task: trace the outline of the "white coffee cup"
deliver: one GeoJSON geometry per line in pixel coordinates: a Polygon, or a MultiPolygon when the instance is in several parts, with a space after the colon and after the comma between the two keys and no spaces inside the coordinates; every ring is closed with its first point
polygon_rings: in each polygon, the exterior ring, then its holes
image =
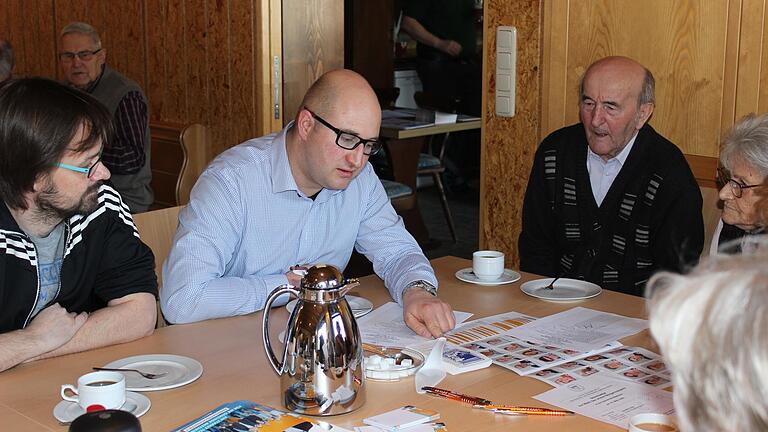
{"type": "Polygon", "coordinates": [[[92,405],[100,405],[107,409],[116,409],[121,407],[125,403],[126,395],[126,389],[125,378],[121,373],[104,371],[99,371],[86,374],[80,377],[77,382],[77,386],[66,384],[61,386],[61,397],[65,400],[78,403],[85,410],[92,405]],[[70,396],[65,392],[68,390],[76,396],[70,396]]]}
{"type": "Polygon", "coordinates": [[[630,432],[679,432],[679,429],[673,416],[655,413],[644,413],[642,414],[638,414],[630,418],[628,430],[630,432]]]}
{"type": "Polygon", "coordinates": [[[491,281],[499,279],[502,275],[504,270],[504,255],[502,252],[489,250],[481,250],[473,253],[473,271],[477,278],[482,281],[491,281]]]}

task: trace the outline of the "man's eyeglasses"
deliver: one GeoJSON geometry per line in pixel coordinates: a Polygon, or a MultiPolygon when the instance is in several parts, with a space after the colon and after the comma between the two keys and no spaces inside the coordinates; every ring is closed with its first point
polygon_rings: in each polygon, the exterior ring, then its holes
{"type": "Polygon", "coordinates": [[[718,168],[717,173],[717,180],[718,184],[722,189],[726,184],[730,186],[733,194],[736,198],[742,198],[743,190],[757,187],[766,186],[762,184],[752,185],[746,185],[739,182],[730,177],[729,173],[725,170],[721,168],[718,168]]]}
{"type": "Polygon", "coordinates": [[[71,165],[60,163],[56,163],[55,165],[62,168],[73,171],[81,173],[85,173],[88,179],[90,179],[95,170],[97,165],[102,161],[102,155],[103,151],[100,152],[96,161],[88,168],[79,167],[71,165]]]}
{"type": "Polygon", "coordinates": [[[305,108],[316,120],[329,129],[334,132],[337,136],[335,141],[338,146],[347,150],[353,150],[362,144],[364,146],[363,154],[369,156],[375,154],[381,150],[382,144],[377,140],[364,139],[354,134],[347,132],[345,132],[335,127],[312,111],[305,107],[305,108]]]}
{"type": "Polygon", "coordinates": [[[75,52],[63,52],[59,53],[59,57],[60,61],[67,63],[72,62],[76,56],[82,61],[90,61],[98,53],[103,49],[100,48],[96,50],[85,50],[74,53],[75,52]]]}

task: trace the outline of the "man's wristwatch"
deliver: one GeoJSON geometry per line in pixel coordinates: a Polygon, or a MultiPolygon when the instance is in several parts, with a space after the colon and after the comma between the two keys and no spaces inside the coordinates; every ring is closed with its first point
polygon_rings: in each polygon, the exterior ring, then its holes
{"type": "Polygon", "coordinates": [[[404,296],[405,292],[413,288],[420,288],[433,296],[437,296],[437,288],[428,281],[419,280],[412,282],[407,286],[403,292],[404,296]]]}

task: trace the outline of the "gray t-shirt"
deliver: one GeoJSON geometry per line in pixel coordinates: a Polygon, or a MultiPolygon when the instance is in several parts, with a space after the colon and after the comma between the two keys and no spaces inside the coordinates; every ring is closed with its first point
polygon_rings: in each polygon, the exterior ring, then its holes
{"type": "Polygon", "coordinates": [[[61,265],[63,260],[64,242],[64,223],[61,222],[44,238],[29,235],[36,247],[38,263],[38,275],[40,282],[40,290],[37,301],[32,316],[35,316],[51,302],[55,299],[59,289],[60,275],[61,265]]]}

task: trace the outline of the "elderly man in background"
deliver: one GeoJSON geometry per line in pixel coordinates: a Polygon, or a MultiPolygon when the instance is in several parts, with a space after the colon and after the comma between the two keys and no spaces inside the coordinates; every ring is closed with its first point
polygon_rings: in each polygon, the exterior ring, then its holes
{"type": "Polygon", "coordinates": [[[203,173],[192,191],[189,205],[182,210],[174,244],[163,268],[162,311],[169,322],[182,323],[251,313],[263,308],[268,294],[281,284],[299,285],[301,278],[291,271],[295,264],[331,264],[342,269],[347,266],[353,247],[372,261],[375,272],[383,279],[393,298],[404,307],[404,322],[419,335],[436,337],[451,329],[455,323],[451,307],[437,297],[437,280],[429,262],[394,210],[368,159],[382,147],[378,140],[381,112],[376,95],[364,78],[352,71],[337,70],[323,74],[307,92],[294,121],[279,133],[247,141],[221,154],[203,173]]]}
{"type": "Polygon", "coordinates": [[[758,203],[761,199],[760,189],[765,187],[765,181],[768,176],[768,113],[760,116],[750,115],[743,118],[733,128],[725,138],[720,153],[720,161],[722,168],[718,170],[719,182],[722,186],[718,196],[723,202],[723,211],[710,246],[710,254],[721,252],[738,253],[751,246],[754,236],[765,231],[766,222],[759,214],[758,203]]]}
{"type": "Polygon", "coordinates": [[[152,252],[142,243],[118,193],[105,182],[111,175],[100,159],[105,141],[112,128],[110,115],[100,103],[86,94],[47,79],[32,78],[9,81],[0,88],[0,203],[0,371],[29,360],[66,354],[133,340],[152,333],[156,320],[157,283],[152,252]]]}
{"type": "Polygon", "coordinates": [[[719,432],[724,431],[757,432],[768,430],[768,375],[764,372],[768,361],[768,274],[765,264],[768,258],[765,252],[765,243],[761,243],[760,251],[754,254],[720,255],[702,263],[686,276],[664,273],[654,276],[648,284],[650,329],[672,374],[676,414],[683,432],[719,432]]]}
{"type": "Polygon", "coordinates": [[[145,212],[153,202],[153,193],[151,187],[150,153],[151,147],[148,120],[148,103],[142,89],[133,81],[106,65],[106,49],[102,47],[100,38],[96,30],[88,24],[80,22],[73,22],[64,27],[60,34],[59,61],[65,80],[68,84],[90,94],[106,106],[115,121],[115,135],[105,147],[102,157],[103,162],[112,172],[112,182],[121,194],[133,213],[145,212]]]}
{"type": "Polygon", "coordinates": [[[0,39],[0,83],[1,83],[11,78],[12,70],[14,66],[14,55],[12,47],[10,43],[6,40],[0,39]]]}
{"type": "Polygon", "coordinates": [[[580,89],[580,124],[565,127],[549,135],[537,149],[524,201],[522,233],[518,242],[522,270],[547,276],[585,279],[609,289],[635,295],[642,295],[645,283],[657,269],[681,269],[697,260],[703,245],[702,198],[694,177],[681,151],[647,124],[654,108],[654,80],[651,72],[635,61],[625,57],[608,57],[591,64],[582,78],[580,89]]]}

